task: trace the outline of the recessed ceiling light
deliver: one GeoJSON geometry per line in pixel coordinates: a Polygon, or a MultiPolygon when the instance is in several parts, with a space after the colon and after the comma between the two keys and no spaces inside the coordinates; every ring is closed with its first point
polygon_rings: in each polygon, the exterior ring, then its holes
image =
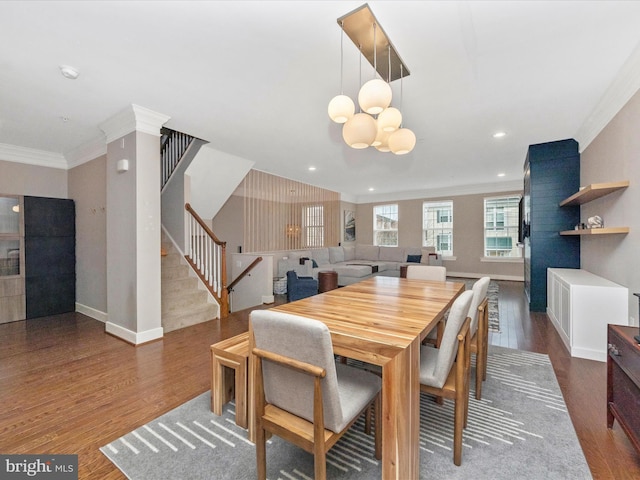
{"type": "Polygon", "coordinates": [[[69,121],[69,117],[64,116],[60,116],[60,120],[65,123],[69,121]]]}
{"type": "Polygon", "coordinates": [[[312,166],[311,166],[307,169],[310,171],[315,171],[316,169],[316,167],[312,166]]]}
{"type": "Polygon", "coordinates": [[[374,191],[374,188],[373,187],[369,187],[368,191],[369,190],[370,191],[374,191]]]}
{"type": "Polygon", "coordinates": [[[74,79],[78,78],[79,74],[79,71],[75,68],[71,66],[66,65],[62,65],[58,68],[60,68],[61,73],[65,78],[74,80],[74,79]]]}
{"type": "Polygon", "coordinates": [[[504,177],[505,175],[505,173],[498,173],[497,176],[500,177],[504,177]]]}
{"type": "Polygon", "coordinates": [[[493,138],[501,138],[505,136],[506,136],[506,132],[502,131],[499,131],[493,134],[493,138]]]}

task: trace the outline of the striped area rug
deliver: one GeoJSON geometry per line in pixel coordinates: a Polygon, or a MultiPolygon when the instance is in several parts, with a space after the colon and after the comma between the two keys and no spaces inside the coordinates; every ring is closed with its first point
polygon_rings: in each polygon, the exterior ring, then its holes
{"type": "MultiPolygon", "coordinates": [[[[548,357],[544,355],[497,347],[490,347],[487,378],[483,388],[483,400],[477,401],[471,392],[468,426],[464,433],[462,466],[453,465],[453,403],[445,399],[444,405],[437,405],[430,396],[421,395],[420,446],[420,478],[472,479],[587,479],[591,476],[571,422],[548,357]]],[[[255,448],[246,438],[246,431],[234,425],[234,404],[229,404],[220,418],[210,411],[210,393],[206,392],[155,420],[102,447],[101,451],[129,478],[141,480],[180,479],[256,479],[255,448]]],[[[380,466],[373,454],[373,439],[363,433],[363,426],[360,420],[329,453],[327,463],[328,479],[380,479],[380,466]]],[[[274,436],[267,446],[268,479],[313,479],[313,456],[274,436]]]]}

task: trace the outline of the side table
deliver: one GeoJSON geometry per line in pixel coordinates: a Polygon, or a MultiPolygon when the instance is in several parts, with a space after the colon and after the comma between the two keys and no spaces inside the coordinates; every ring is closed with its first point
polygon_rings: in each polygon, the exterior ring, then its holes
{"type": "Polygon", "coordinates": [[[407,265],[401,265],[400,268],[400,278],[406,278],[407,272],[407,265]]]}
{"type": "Polygon", "coordinates": [[[338,273],[334,271],[319,271],[318,274],[318,289],[319,293],[326,292],[338,288],[338,273]]]}

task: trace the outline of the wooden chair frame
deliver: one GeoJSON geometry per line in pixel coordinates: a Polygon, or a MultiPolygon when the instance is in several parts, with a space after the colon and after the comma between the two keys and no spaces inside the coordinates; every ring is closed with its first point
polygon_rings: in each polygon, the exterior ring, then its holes
{"type": "Polygon", "coordinates": [[[462,452],[462,438],[463,428],[467,427],[469,394],[470,372],[470,337],[469,333],[470,319],[468,316],[463,323],[457,335],[458,345],[456,359],[442,388],[438,388],[422,384],[419,386],[422,392],[439,397],[453,399],[455,403],[454,416],[454,464],[458,466],[461,465],[462,452]]]}
{"type": "Polygon", "coordinates": [[[341,432],[337,433],[324,428],[322,389],[321,381],[327,373],[323,368],[255,347],[252,351],[256,358],[255,376],[256,440],[258,479],[262,480],[266,479],[266,448],[267,432],[274,434],[296,445],[314,455],[314,474],[316,480],[322,480],[326,478],[326,454],[330,449],[355,422],[362,413],[366,411],[365,429],[366,433],[370,433],[370,409],[374,407],[375,421],[375,455],[376,459],[381,459],[381,441],[380,392],[375,398],[373,402],[360,412],[341,432]],[[265,398],[262,370],[262,363],[263,359],[285,366],[314,377],[314,386],[313,423],[290,413],[274,405],[266,403],[265,398]]]}
{"type": "Polygon", "coordinates": [[[487,372],[488,344],[488,299],[486,296],[478,308],[478,327],[470,342],[470,353],[476,355],[476,361],[475,396],[477,400],[481,400],[482,388],[482,382],[486,380],[487,372]]]}

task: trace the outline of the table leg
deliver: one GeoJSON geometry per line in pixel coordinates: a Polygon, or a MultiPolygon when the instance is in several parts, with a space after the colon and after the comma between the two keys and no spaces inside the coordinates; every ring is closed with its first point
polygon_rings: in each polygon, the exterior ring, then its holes
{"type": "Polygon", "coordinates": [[[419,478],[419,429],[420,421],[419,398],[420,394],[419,383],[419,364],[420,342],[417,337],[408,348],[394,357],[383,367],[382,406],[383,421],[382,426],[382,478],[398,480],[415,479],[419,478]]]}

